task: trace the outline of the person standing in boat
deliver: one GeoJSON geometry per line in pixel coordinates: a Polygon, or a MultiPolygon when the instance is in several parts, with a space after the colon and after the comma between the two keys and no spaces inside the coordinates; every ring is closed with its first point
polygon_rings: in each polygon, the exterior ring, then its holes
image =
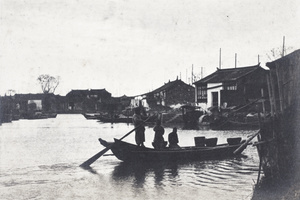
{"type": "Polygon", "coordinates": [[[141,112],[141,108],[139,107],[137,108],[135,108],[134,112],[135,112],[132,119],[133,121],[133,123],[136,129],[135,132],[135,139],[137,146],[141,146],[144,147],[145,137],[145,130],[144,121],[142,119],[141,112]]]}
{"type": "Polygon", "coordinates": [[[152,144],[155,149],[162,149],[166,147],[167,143],[166,140],[165,142],[163,136],[165,131],[163,127],[161,125],[161,121],[159,120],[157,120],[155,127],[153,129],[155,133],[154,140],[152,144]]]}
{"type": "Polygon", "coordinates": [[[178,141],[177,129],[178,128],[174,127],[172,132],[171,133],[170,132],[168,136],[169,146],[171,148],[180,148],[179,144],[178,146],[179,139],[178,141]]]}

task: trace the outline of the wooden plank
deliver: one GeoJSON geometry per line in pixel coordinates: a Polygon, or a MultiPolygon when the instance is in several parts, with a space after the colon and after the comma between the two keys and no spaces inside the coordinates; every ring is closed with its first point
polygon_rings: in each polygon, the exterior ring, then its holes
{"type": "Polygon", "coordinates": [[[273,99],[272,97],[274,109],[275,114],[276,114],[278,113],[276,101],[275,85],[274,80],[272,74],[272,70],[271,69],[269,77],[270,79],[270,83],[271,89],[273,96],[272,94],[273,99]]]}
{"type": "Polygon", "coordinates": [[[261,90],[261,95],[263,100],[262,102],[262,106],[264,117],[266,113],[264,99],[264,91],[262,87],[261,90]]]}
{"type": "Polygon", "coordinates": [[[280,111],[282,114],[283,110],[283,94],[282,85],[280,79],[281,81],[281,74],[279,74],[279,65],[276,63],[275,62],[275,67],[277,79],[278,90],[279,94],[279,101],[280,111]]]}
{"type": "Polygon", "coordinates": [[[272,92],[270,82],[270,76],[268,73],[266,76],[268,89],[269,97],[270,106],[271,110],[271,115],[273,118],[274,114],[274,105],[273,100],[274,102],[273,97],[274,99],[272,92]]]}

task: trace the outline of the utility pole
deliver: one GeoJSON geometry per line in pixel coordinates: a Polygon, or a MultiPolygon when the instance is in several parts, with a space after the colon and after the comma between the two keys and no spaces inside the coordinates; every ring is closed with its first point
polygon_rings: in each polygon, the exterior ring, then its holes
{"type": "Polygon", "coordinates": [[[260,56],[258,54],[258,65],[260,62],[260,56]]]}
{"type": "Polygon", "coordinates": [[[235,69],[237,66],[237,53],[235,53],[235,69]]]}
{"type": "Polygon", "coordinates": [[[283,36],[283,43],[282,56],[283,57],[285,53],[285,36],[283,36]]]}
{"type": "Polygon", "coordinates": [[[203,67],[201,67],[201,80],[203,77],[203,67]]]}
{"type": "Polygon", "coordinates": [[[191,84],[193,84],[193,63],[192,65],[191,78],[191,84]]]}
{"type": "Polygon", "coordinates": [[[219,56],[219,69],[221,69],[221,49],[220,47],[219,56]]]}

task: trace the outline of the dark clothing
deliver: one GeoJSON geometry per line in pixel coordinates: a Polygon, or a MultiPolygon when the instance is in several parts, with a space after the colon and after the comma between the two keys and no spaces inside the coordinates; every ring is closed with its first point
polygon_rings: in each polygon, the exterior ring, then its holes
{"type": "Polygon", "coordinates": [[[154,139],[153,143],[152,143],[155,149],[159,149],[164,148],[167,144],[167,142],[165,142],[163,136],[164,132],[165,132],[163,127],[159,125],[156,125],[153,129],[155,133],[154,139]]]}
{"type": "Polygon", "coordinates": [[[133,116],[133,123],[135,127],[136,128],[138,128],[135,131],[136,135],[135,133],[135,140],[137,145],[140,146],[138,145],[143,145],[143,142],[145,142],[145,132],[144,121],[142,119],[141,115],[135,114],[133,116]]]}
{"type": "Polygon", "coordinates": [[[177,132],[173,132],[175,131],[172,132],[168,135],[169,147],[173,148],[174,147],[179,147],[178,143],[179,141],[178,142],[178,137],[177,132]]]}

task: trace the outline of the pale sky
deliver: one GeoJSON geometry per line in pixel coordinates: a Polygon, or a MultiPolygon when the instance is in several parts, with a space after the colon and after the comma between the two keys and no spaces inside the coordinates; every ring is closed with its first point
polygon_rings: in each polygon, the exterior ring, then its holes
{"type": "Polygon", "coordinates": [[[300,48],[300,0],[198,0],[70,0],[0,0],[0,95],[4,95],[7,90],[12,89],[19,93],[38,93],[42,92],[36,79],[41,74],[48,74],[54,76],[60,76],[61,80],[55,94],[64,95],[73,89],[107,89],[113,96],[130,95],[138,95],[152,90],[171,80],[175,80],[177,76],[186,82],[191,75],[192,66],[195,74],[200,75],[202,66],[204,76],[214,72],[219,65],[219,50],[222,49],[222,68],[233,68],[235,63],[235,53],[237,53],[237,67],[253,65],[258,64],[258,54],[263,67],[269,60],[267,56],[272,48],[281,48],[285,37],[285,46],[292,48],[289,52],[300,48]]]}

